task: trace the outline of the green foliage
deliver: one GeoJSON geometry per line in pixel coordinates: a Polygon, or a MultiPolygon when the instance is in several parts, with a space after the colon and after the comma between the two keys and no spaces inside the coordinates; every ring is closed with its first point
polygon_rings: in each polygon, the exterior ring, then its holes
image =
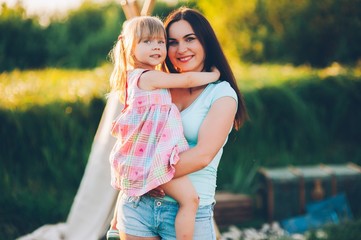
{"type": "Polygon", "coordinates": [[[176,4],[172,5],[170,5],[165,2],[160,1],[156,1],[152,15],[157,16],[161,19],[164,20],[166,16],[168,16],[173,10],[182,6],[185,6],[193,8],[197,8],[196,0],[179,0],[181,1],[177,1],[176,4]]]}
{"type": "MultiPolygon", "coordinates": [[[[253,0],[243,1],[229,0],[226,5],[223,1],[208,0],[180,1],[175,5],[169,5],[164,2],[157,2],[154,9],[153,14],[163,18],[172,10],[182,5],[200,9],[208,18],[212,24],[228,56],[235,61],[240,61],[262,63],[269,61],[278,62],[289,62],[297,65],[308,63],[314,66],[326,66],[335,61],[352,64],[358,61],[361,55],[361,31],[357,30],[361,28],[361,0],[338,0],[316,1],[307,0],[289,1],[253,0]]],[[[8,71],[14,69],[41,68],[45,66],[76,68],[91,68],[102,64],[107,61],[107,55],[120,31],[125,16],[118,2],[109,2],[102,4],[85,1],[81,7],[69,13],[67,18],[52,18],[48,26],[40,26],[37,17],[27,17],[24,8],[19,4],[11,9],[4,4],[1,6],[0,25],[0,49],[3,54],[0,57],[0,71],[8,71]]]]}
{"type": "Polygon", "coordinates": [[[119,5],[114,2],[103,6],[85,2],[79,9],[69,13],[67,21],[59,20],[53,20],[44,31],[48,37],[47,42],[47,50],[49,57],[47,62],[48,66],[57,66],[75,68],[92,68],[100,65],[107,61],[107,56],[120,31],[122,22],[124,21],[125,17],[119,5]]]}
{"type": "Polygon", "coordinates": [[[78,102],[74,103],[56,102],[43,106],[33,106],[24,111],[0,109],[0,117],[1,125],[0,130],[3,140],[0,149],[0,184],[2,192],[0,199],[0,205],[8,207],[0,209],[0,231],[3,235],[0,238],[5,239],[13,239],[21,234],[31,231],[38,226],[48,223],[54,223],[60,221],[65,221],[81,179],[90,151],[91,144],[104,106],[104,100],[94,98],[90,103],[78,102]]]}
{"type": "MultiPolygon", "coordinates": [[[[333,0],[319,1],[305,0],[289,1],[253,0],[243,1],[229,0],[226,5],[223,1],[209,0],[190,1],[180,1],[173,6],[161,1],[156,2],[153,14],[163,19],[174,9],[184,5],[199,9],[206,15],[215,29],[223,47],[231,60],[235,62],[241,60],[247,62],[262,63],[271,61],[276,63],[285,62],[297,65],[309,63],[313,66],[326,66],[335,61],[349,64],[353,64],[361,58],[361,30],[361,10],[360,6],[361,0],[333,0]]],[[[46,66],[55,67],[78,68],[91,68],[102,65],[107,60],[107,56],[119,33],[125,17],[119,2],[107,2],[102,4],[86,1],[77,9],[72,11],[65,17],[52,17],[48,26],[41,26],[37,17],[28,17],[24,8],[19,4],[12,8],[2,5],[0,19],[0,49],[3,54],[0,55],[0,71],[9,71],[13,69],[42,68],[46,66]]]]}
{"type": "MultiPolygon", "coordinates": [[[[66,17],[54,17],[50,19],[49,25],[45,26],[40,25],[37,17],[27,17],[25,9],[19,4],[12,9],[3,4],[0,10],[0,30],[3,34],[0,35],[0,49],[3,54],[0,55],[0,72],[5,71],[10,71],[14,69],[28,69],[48,67],[77,68],[85,69],[100,66],[108,61],[107,57],[120,31],[125,18],[121,5],[116,1],[103,4],[85,1],[79,8],[68,13],[66,17]]],[[[163,18],[173,9],[182,5],[195,6],[194,1],[180,1],[176,6],[170,6],[163,2],[156,3],[153,14],[163,18]]]]}
{"type": "Polygon", "coordinates": [[[41,29],[41,27],[36,19],[26,17],[25,10],[21,5],[17,5],[12,9],[8,8],[5,3],[0,6],[0,33],[1,31],[0,40],[0,71],[10,70],[16,67],[23,69],[28,68],[43,67],[46,62],[47,53],[44,47],[45,43],[45,36],[41,29]]]}
{"type": "Polygon", "coordinates": [[[280,62],[290,62],[298,65],[308,63],[314,66],[326,66],[335,61],[346,63],[353,63],[359,60],[361,56],[361,47],[359,43],[361,39],[361,34],[359,30],[361,26],[361,0],[338,0],[316,1],[309,0],[287,1],[257,0],[242,1],[230,0],[225,5],[222,1],[210,0],[200,0],[198,4],[212,23],[223,45],[230,56],[235,56],[247,62],[265,62],[269,61],[280,62]],[[224,12],[228,13],[219,15],[224,12]]]}
{"type": "Polygon", "coordinates": [[[17,68],[21,69],[40,68],[47,66],[59,66],[71,68],[92,68],[106,62],[107,55],[112,46],[115,39],[120,30],[121,24],[125,18],[120,6],[114,2],[106,5],[84,2],[78,10],[70,12],[67,19],[52,19],[51,23],[47,26],[40,26],[37,17],[27,17],[25,9],[19,4],[13,9],[8,8],[5,3],[2,5],[0,18],[0,29],[3,33],[0,38],[0,48],[3,53],[0,57],[0,71],[8,71],[17,68]]]}
{"type": "Polygon", "coordinates": [[[306,239],[309,240],[349,240],[358,239],[361,235],[361,219],[357,219],[359,220],[347,222],[339,225],[331,225],[327,226],[320,230],[315,230],[308,233],[307,232],[306,239]]]}
{"type": "Polygon", "coordinates": [[[198,5],[212,25],[220,41],[228,56],[233,59],[239,59],[242,55],[239,48],[246,49],[253,48],[251,37],[252,35],[248,26],[249,23],[254,21],[253,19],[253,15],[256,5],[256,0],[246,1],[241,1],[233,0],[227,1],[227,4],[221,1],[211,0],[212,1],[204,0],[199,0],[198,5]]]}
{"type": "MultiPolygon", "coordinates": [[[[333,0],[321,1],[303,0],[298,3],[294,2],[285,7],[283,13],[289,11],[290,15],[281,20],[279,16],[280,11],[271,13],[273,18],[283,22],[284,36],[281,42],[294,62],[297,64],[307,62],[317,66],[324,66],[329,64],[333,61],[338,61],[348,63],[359,60],[361,53],[361,48],[357,45],[361,38],[361,34],[355,30],[361,27],[360,7],[361,1],[357,0],[333,0]],[[289,9],[295,9],[290,12],[289,9]]],[[[275,4],[268,0],[266,4],[266,8],[275,4]]]]}

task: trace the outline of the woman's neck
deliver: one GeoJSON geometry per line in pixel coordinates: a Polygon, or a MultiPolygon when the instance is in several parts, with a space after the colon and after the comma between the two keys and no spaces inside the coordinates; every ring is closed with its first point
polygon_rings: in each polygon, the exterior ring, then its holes
{"type": "Polygon", "coordinates": [[[172,102],[177,106],[180,111],[184,110],[192,104],[202,92],[205,89],[206,85],[190,88],[184,88],[170,89],[171,94],[172,98],[172,102]]]}

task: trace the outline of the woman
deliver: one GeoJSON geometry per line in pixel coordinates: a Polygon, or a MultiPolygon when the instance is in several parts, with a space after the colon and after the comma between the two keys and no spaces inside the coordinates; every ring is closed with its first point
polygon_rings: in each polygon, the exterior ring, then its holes
{"type": "MultiPolygon", "coordinates": [[[[173,12],[166,18],[165,23],[168,39],[168,55],[165,68],[171,72],[210,71],[212,66],[218,68],[221,74],[218,82],[204,86],[187,89],[171,89],[172,100],[181,112],[184,133],[191,149],[180,154],[180,159],[176,167],[175,177],[188,175],[197,191],[200,198],[193,239],[200,240],[209,240],[216,239],[213,223],[213,209],[216,184],[217,169],[228,135],[232,128],[239,129],[248,117],[243,99],[239,91],[233,74],[210,24],[198,11],[187,8],[179,8],[173,12]]],[[[161,198],[152,197],[148,194],[135,201],[131,198],[120,194],[117,207],[117,225],[122,240],[141,240],[176,239],[174,223],[178,208],[178,204],[168,196],[161,198]]]]}

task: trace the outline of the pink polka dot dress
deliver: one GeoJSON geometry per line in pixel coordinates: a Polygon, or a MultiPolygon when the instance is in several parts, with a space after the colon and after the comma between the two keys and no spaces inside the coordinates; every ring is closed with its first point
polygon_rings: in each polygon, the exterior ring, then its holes
{"type": "Polygon", "coordinates": [[[188,149],[189,147],[183,133],[183,129],[180,114],[177,108],[171,101],[171,96],[168,89],[159,89],[148,91],[138,88],[138,81],[141,74],[147,70],[141,69],[136,69],[128,72],[127,87],[128,91],[127,102],[128,106],[122,112],[114,121],[111,133],[118,139],[110,154],[111,174],[111,185],[115,188],[122,191],[129,196],[140,196],[157,187],[169,181],[173,178],[175,172],[174,165],[179,161],[179,153],[188,149]]]}

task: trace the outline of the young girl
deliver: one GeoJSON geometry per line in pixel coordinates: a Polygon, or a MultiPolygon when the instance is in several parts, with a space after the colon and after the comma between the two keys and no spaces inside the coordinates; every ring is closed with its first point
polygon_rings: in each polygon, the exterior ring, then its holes
{"type": "MultiPolygon", "coordinates": [[[[176,106],[172,103],[169,88],[187,88],[204,85],[217,80],[220,74],[218,70],[214,69],[210,72],[191,72],[180,74],[170,74],[157,70],[166,57],[166,36],[162,21],[155,17],[143,16],[133,18],[125,22],[122,33],[111,53],[114,67],[110,80],[113,91],[117,92],[125,106],[122,112],[113,123],[111,134],[117,137],[117,141],[110,155],[111,173],[111,183],[113,187],[120,190],[120,194],[126,196],[134,196],[134,205],[138,201],[140,196],[157,187],[161,186],[165,193],[176,199],[179,204],[179,210],[175,219],[176,239],[192,239],[194,230],[195,216],[198,206],[199,198],[190,180],[185,176],[172,180],[175,172],[174,165],[179,161],[179,153],[188,149],[189,147],[184,136],[180,114],[176,106]]],[[[182,61],[189,61],[192,56],[186,56],[182,61]]],[[[126,233],[128,229],[118,229],[126,233]]],[[[128,218],[121,221],[130,221],[128,218]]]]}

